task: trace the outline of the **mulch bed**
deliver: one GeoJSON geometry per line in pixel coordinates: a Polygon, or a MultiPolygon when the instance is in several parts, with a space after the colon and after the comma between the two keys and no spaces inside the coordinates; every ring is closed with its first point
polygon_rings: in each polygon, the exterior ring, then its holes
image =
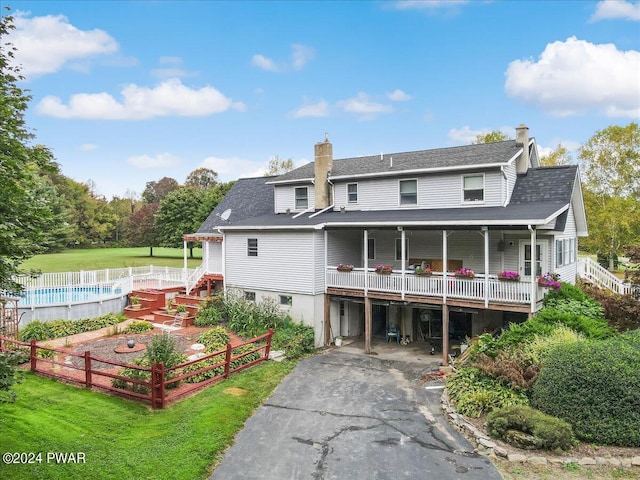
{"type": "MultiPolygon", "coordinates": [[[[133,339],[137,344],[141,343],[148,346],[151,342],[153,335],[162,334],[163,330],[156,328],[146,333],[130,335],[122,334],[111,336],[102,337],[58,349],[66,352],[57,354],[55,360],[70,366],[53,365],[42,361],[38,361],[38,368],[62,380],[74,384],[81,384],[85,382],[84,357],[75,355],[84,355],[84,351],[90,351],[92,357],[122,363],[130,363],[145,354],[146,348],[138,351],[118,353],[114,350],[118,347],[126,346],[128,340],[133,339]]],[[[197,342],[197,337],[211,328],[190,326],[169,333],[175,339],[177,349],[187,356],[197,353],[189,347],[197,342]]],[[[92,370],[108,373],[116,374],[123,368],[92,359],[92,370]]],[[[93,372],[92,381],[98,389],[101,385],[110,386],[112,379],[93,372]]],[[[244,342],[241,338],[229,331],[230,343],[234,346],[244,342]]],[[[182,382],[178,387],[169,391],[172,395],[177,394],[191,385],[182,382]]]]}

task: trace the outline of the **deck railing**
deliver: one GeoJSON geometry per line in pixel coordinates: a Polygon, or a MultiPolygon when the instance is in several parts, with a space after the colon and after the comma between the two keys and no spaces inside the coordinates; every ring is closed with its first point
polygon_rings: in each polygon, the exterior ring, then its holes
{"type": "MultiPolygon", "coordinates": [[[[361,268],[354,269],[350,272],[338,272],[335,267],[327,267],[327,287],[341,288],[352,290],[368,290],[388,293],[443,297],[444,288],[448,297],[453,298],[481,301],[485,301],[485,286],[487,286],[486,293],[487,301],[495,303],[520,304],[529,304],[531,300],[531,284],[527,282],[500,281],[497,277],[491,275],[486,283],[483,275],[477,275],[473,278],[459,278],[449,273],[445,283],[441,272],[436,272],[430,276],[423,276],[415,275],[411,272],[405,272],[403,280],[402,272],[394,271],[388,275],[381,275],[371,270],[366,272],[361,268]]],[[[536,300],[542,299],[546,290],[536,285],[536,300]]]]}
{"type": "Polygon", "coordinates": [[[578,260],[578,274],[582,277],[594,283],[598,286],[620,294],[630,294],[632,291],[632,285],[629,283],[625,283],[595,261],[588,257],[580,257],[578,260]]]}

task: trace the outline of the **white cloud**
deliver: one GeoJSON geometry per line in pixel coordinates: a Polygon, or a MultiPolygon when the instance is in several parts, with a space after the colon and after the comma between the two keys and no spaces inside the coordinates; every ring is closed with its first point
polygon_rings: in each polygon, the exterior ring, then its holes
{"type": "Polygon", "coordinates": [[[393,101],[402,102],[407,101],[412,99],[412,96],[399,89],[396,89],[395,91],[386,94],[389,99],[393,101]]]}
{"type": "Polygon", "coordinates": [[[278,68],[273,60],[264,56],[260,54],[255,54],[252,58],[251,63],[252,65],[267,71],[278,72],[280,68],[278,68]]]}
{"type": "MultiPolygon", "coordinates": [[[[472,144],[476,139],[478,135],[484,135],[496,130],[495,128],[490,128],[484,127],[480,129],[472,129],[467,125],[466,125],[459,129],[454,128],[449,130],[448,135],[449,139],[453,140],[455,143],[465,145],[472,144]]],[[[513,127],[503,126],[496,129],[510,138],[514,138],[515,130],[513,127]]]]}
{"type": "Polygon", "coordinates": [[[194,73],[182,68],[183,62],[182,57],[168,56],[159,57],[158,63],[163,67],[151,70],[151,75],[157,78],[182,78],[194,76],[194,73]]]}
{"type": "Polygon", "coordinates": [[[315,49],[307,46],[298,44],[291,45],[293,50],[292,55],[292,61],[294,70],[299,70],[303,68],[307,63],[315,57],[315,49]]]}
{"type": "Polygon", "coordinates": [[[88,143],[84,143],[86,144],[81,144],[78,148],[79,151],[84,151],[86,152],[95,150],[99,147],[97,145],[88,143]]]}
{"type": "Polygon", "coordinates": [[[198,89],[193,89],[183,85],[179,79],[169,79],[152,88],[143,87],[133,84],[126,86],[121,92],[123,99],[121,103],[106,92],[91,94],[73,94],[66,106],[59,97],[47,96],[37,105],[37,110],[40,115],[69,119],[137,120],[166,116],[204,116],[223,112],[230,109],[243,111],[247,108],[240,102],[234,102],[212,87],[208,86],[198,89]]]}
{"type": "Polygon", "coordinates": [[[469,2],[469,0],[399,0],[395,2],[395,8],[400,10],[423,9],[435,10],[441,8],[450,8],[465,4],[469,2]]]}
{"type": "Polygon", "coordinates": [[[602,0],[596,6],[596,10],[589,21],[594,22],[607,19],[625,19],[635,21],[640,21],[640,2],[636,1],[636,2],[621,0],[602,0]]]}
{"type": "Polygon", "coordinates": [[[244,159],[238,157],[224,158],[211,156],[204,159],[201,163],[199,167],[212,169],[218,173],[220,177],[233,178],[243,178],[261,176],[266,172],[266,162],[264,165],[253,161],[244,159]]]}
{"type": "Polygon", "coordinates": [[[329,105],[324,99],[314,104],[307,104],[306,100],[304,105],[293,112],[291,116],[295,118],[314,117],[325,117],[329,116],[329,105]]]}
{"type": "Polygon", "coordinates": [[[394,110],[392,106],[372,101],[366,93],[360,92],[356,97],[349,99],[337,102],[337,106],[348,113],[354,113],[360,115],[360,120],[370,120],[383,113],[390,113],[394,110]]]}
{"type": "Polygon", "coordinates": [[[314,58],[316,53],[314,48],[299,44],[291,44],[292,54],[291,63],[283,62],[277,62],[272,59],[261,54],[257,54],[253,55],[251,62],[252,65],[267,71],[276,72],[283,72],[291,70],[301,70],[310,61],[314,58]]]}
{"type": "Polygon", "coordinates": [[[145,169],[173,167],[178,165],[182,162],[180,158],[169,153],[165,152],[154,156],[144,155],[134,156],[127,159],[128,163],[136,167],[145,169]]]}
{"type": "Polygon", "coordinates": [[[547,45],[537,61],[529,60],[516,60],[510,63],[506,73],[505,91],[510,97],[517,98],[528,104],[536,105],[548,113],[558,116],[578,115],[590,109],[600,110],[609,117],[640,117],[640,96],[638,88],[638,79],[640,75],[640,51],[619,51],[614,44],[596,44],[570,37],[564,42],[558,41],[547,45]]]}
{"type": "MultiPolygon", "coordinates": [[[[14,21],[15,29],[7,37],[4,43],[8,42],[13,44],[16,48],[15,62],[22,65],[22,74],[29,78],[59,71],[64,66],[70,62],[81,61],[103,54],[110,54],[118,51],[118,43],[107,33],[99,29],[89,30],[81,30],[71,25],[66,17],[62,15],[52,15],[28,18],[28,13],[18,12],[14,21]]],[[[87,69],[86,64],[75,68],[81,70],[87,69]]]]}

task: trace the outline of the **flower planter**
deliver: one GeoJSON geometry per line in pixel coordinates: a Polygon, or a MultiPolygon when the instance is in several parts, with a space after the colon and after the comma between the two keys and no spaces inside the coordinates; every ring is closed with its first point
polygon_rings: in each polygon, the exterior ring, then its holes
{"type": "Polygon", "coordinates": [[[417,276],[432,276],[432,272],[415,272],[413,273],[417,276]]]}
{"type": "Polygon", "coordinates": [[[455,274],[456,279],[457,278],[472,279],[476,276],[465,275],[459,274],[455,274]]]}
{"type": "Polygon", "coordinates": [[[337,271],[342,272],[351,272],[353,269],[354,268],[344,267],[337,267],[337,271]]]}
{"type": "Polygon", "coordinates": [[[510,282],[519,282],[520,280],[520,278],[519,277],[513,278],[515,277],[508,277],[500,276],[497,278],[501,281],[510,282]]]}
{"type": "Polygon", "coordinates": [[[376,270],[375,272],[380,275],[389,275],[393,272],[390,270],[376,270]]]}

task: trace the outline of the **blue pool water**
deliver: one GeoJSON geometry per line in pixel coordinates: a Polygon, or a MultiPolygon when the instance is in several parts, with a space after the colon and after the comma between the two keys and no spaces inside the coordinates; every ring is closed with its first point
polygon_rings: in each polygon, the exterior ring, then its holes
{"type": "Polygon", "coordinates": [[[41,305],[64,304],[88,302],[98,300],[102,297],[114,296],[120,294],[122,290],[118,287],[106,286],[81,286],[76,287],[55,287],[27,290],[23,292],[22,298],[19,303],[20,306],[33,305],[41,305]]]}

